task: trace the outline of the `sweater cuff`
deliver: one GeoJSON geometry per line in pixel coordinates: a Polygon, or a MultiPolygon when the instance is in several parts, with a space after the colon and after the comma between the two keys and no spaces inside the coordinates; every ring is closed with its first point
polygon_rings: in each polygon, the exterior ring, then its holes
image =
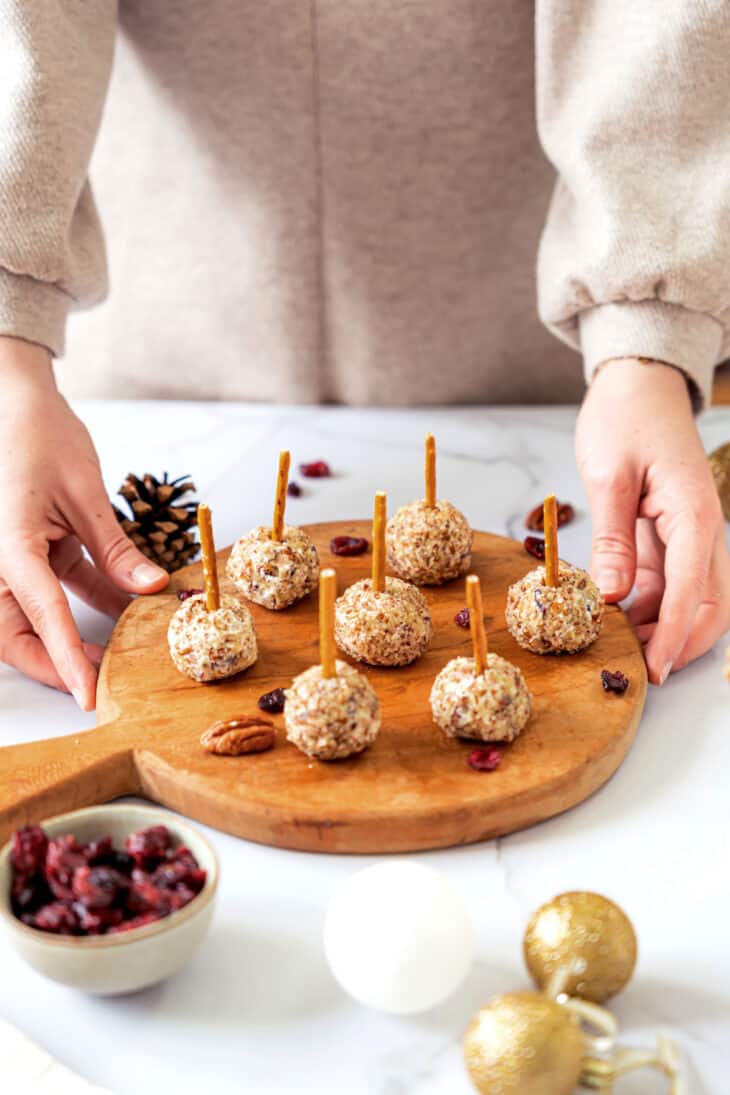
{"type": "Polygon", "coordinates": [[[0,335],[13,336],[44,346],[56,357],[61,356],[64,351],[66,319],[72,304],[72,298],[56,285],[0,269],[0,335]]]}
{"type": "Polygon", "coordinates": [[[580,339],[586,380],[590,384],[599,366],[609,359],[637,357],[665,363],[679,368],[689,380],[694,403],[699,411],[711,403],[714,368],[720,361],[723,330],[719,322],[707,314],[689,310],[681,306],[656,300],[600,304],[579,314],[580,339]]]}

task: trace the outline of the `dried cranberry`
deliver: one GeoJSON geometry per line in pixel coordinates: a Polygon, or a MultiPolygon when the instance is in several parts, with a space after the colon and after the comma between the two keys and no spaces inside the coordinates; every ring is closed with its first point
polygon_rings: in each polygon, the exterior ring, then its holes
{"type": "Polygon", "coordinates": [[[10,860],[11,864],[15,871],[28,875],[36,873],[42,870],[48,844],[48,839],[43,829],[38,826],[27,826],[13,833],[10,860]]]}
{"type": "Polygon", "coordinates": [[[180,884],[175,889],[173,896],[173,909],[177,910],[189,904],[196,896],[196,892],[184,884],[180,884]]]}
{"type": "MultiPolygon", "coordinates": [[[[173,838],[166,826],[154,826],[130,835],[126,840],[127,851],[116,850],[108,835],[84,846],[71,833],[48,841],[41,871],[26,872],[14,867],[10,895],[13,912],[27,925],[51,933],[69,935],[93,935],[130,930],[158,920],[187,905],[204,887],[207,876],[190,849],[183,845],[173,848],[173,838]]],[[[22,864],[33,863],[46,838],[38,828],[19,831],[14,841],[15,858],[22,864]]]]}
{"type": "Polygon", "coordinates": [[[188,589],[177,590],[177,597],[179,601],[183,602],[192,597],[203,593],[205,590],[198,588],[188,588],[188,589]]]}
{"type": "Polygon", "coordinates": [[[127,908],[135,914],[152,911],[166,916],[172,911],[173,903],[171,892],[160,888],[152,883],[151,877],[144,879],[135,877],[128,893],[127,908]]]}
{"type": "Polygon", "coordinates": [[[34,916],[25,918],[25,922],[40,930],[55,934],[68,935],[78,935],[79,927],[78,918],[70,906],[61,902],[54,902],[42,907],[34,916]]]}
{"type": "Polygon", "coordinates": [[[42,906],[53,901],[53,896],[42,874],[38,873],[32,875],[14,874],[11,885],[11,903],[13,911],[18,918],[25,913],[34,912],[42,906]]]}
{"type": "Polygon", "coordinates": [[[86,847],[85,852],[87,863],[91,866],[106,865],[106,859],[112,852],[112,840],[111,836],[106,836],[95,841],[90,842],[86,847]]]}
{"type": "Polygon", "coordinates": [[[460,610],[454,617],[455,623],[460,627],[467,629],[470,627],[470,613],[469,609],[465,607],[460,610]]]}
{"type": "Polygon", "coordinates": [[[291,497],[300,497],[302,494],[302,489],[300,485],[294,481],[289,481],[287,488],[287,495],[291,497]]]}
{"type": "Polygon", "coordinates": [[[285,704],[285,692],[283,688],[279,687],[271,691],[262,695],[258,701],[258,707],[263,711],[270,713],[279,713],[283,711],[285,704]]]}
{"type": "Polygon", "coordinates": [[[206,871],[198,867],[194,858],[191,863],[183,859],[163,864],[157,868],[151,877],[151,883],[161,889],[168,890],[174,890],[183,885],[189,889],[194,896],[203,889],[207,875],[206,871]]]}
{"type": "Polygon", "coordinates": [[[72,907],[78,919],[80,929],[84,934],[95,935],[104,933],[109,929],[119,925],[122,921],[124,916],[123,909],[116,908],[89,909],[80,902],[76,902],[72,907]]]}
{"type": "Polygon", "coordinates": [[[300,471],[303,476],[307,478],[322,478],[331,476],[331,470],[329,464],[325,461],[320,460],[300,465],[300,471]]]}
{"type": "Polygon", "coordinates": [[[168,890],[172,890],[186,879],[189,873],[189,868],[183,861],[177,862],[162,863],[149,878],[150,884],[160,889],[168,890]]]}
{"type": "Polygon", "coordinates": [[[135,866],[135,860],[129,853],[112,848],[107,852],[89,859],[89,866],[102,866],[109,867],[127,876],[131,875],[132,871],[135,866]]]}
{"type": "Polygon", "coordinates": [[[49,841],[46,853],[45,864],[45,875],[54,896],[60,900],[73,900],[72,882],[75,871],[79,868],[86,865],[86,850],[83,845],[79,844],[74,836],[69,834],[49,841]]]}
{"type": "Polygon", "coordinates": [[[207,876],[206,871],[200,868],[196,859],[187,847],[182,846],[173,853],[169,859],[159,865],[151,875],[137,868],[132,875],[132,886],[128,896],[128,907],[135,912],[145,912],[150,910],[166,914],[186,904],[203,889],[207,876]]]}
{"type": "Polygon", "coordinates": [[[334,554],[340,556],[357,556],[362,554],[368,549],[368,542],[366,538],[342,535],[334,538],[330,541],[330,551],[334,554]]]}
{"type": "Polygon", "coordinates": [[[536,558],[541,560],[545,560],[545,540],[538,537],[532,536],[527,536],[523,542],[524,547],[527,552],[536,558]]]}
{"type": "Polygon", "coordinates": [[[150,827],[130,835],[125,842],[125,849],[133,858],[138,866],[142,868],[154,867],[165,858],[172,842],[172,837],[166,826],[160,825],[150,827]]]}
{"type": "Polygon", "coordinates": [[[202,868],[198,868],[194,871],[188,873],[185,881],[186,885],[196,894],[200,893],[203,889],[207,880],[207,871],[202,868]]]}
{"type": "Polygon", "coordinates": [[[191,869],[198,869],[199,864],[189,847],[180,844],[177,848],[168,852],[167,859],[168,862],[182,862],[191,869]]]}
{"type": "Polygon", "coordinates": [[[494,747],[482,747],[472,750],[469,754],[467,760],[468,765],[472,768],[479,771],[493,771],[498,767],[501,761],[501,754],[500,750],[494,747]]]}
{"type": "Polygon", "coordinates": [[[181,880],[188,886],[197,893],[203,888],[207,877],[207,872],[199,866],[198,861],[190,850],[185,846],[181,845],[172,855],[169,863],[171,864],[184,866],[186,873],[181,876],[181,880]]]}
{"type": "Polygon", "coordinates": [[[629,679],[620,671],[610,671],[603,669],[600,674],[603,687],[606,692],[613,692],[619,694],[625,693],[629,685],[629,679]]]}
{"type": "Polygon", "coordinates": [[[133,930],[158,921],[162,918],[161,914],[151,911],[122,922],[118,926],[110,927],[107,934],[116,934],[133,930]]]}
{"type": "Polygon", "coordinates": [[[73,893],[75,898],[88,909],[102,909],[110,907],[115,901],[120,893],[126,889],[129,883],[125,876],[109,867],[102,866],[92,867],[85,866],[76,870],[73,879],[73,893]]]}

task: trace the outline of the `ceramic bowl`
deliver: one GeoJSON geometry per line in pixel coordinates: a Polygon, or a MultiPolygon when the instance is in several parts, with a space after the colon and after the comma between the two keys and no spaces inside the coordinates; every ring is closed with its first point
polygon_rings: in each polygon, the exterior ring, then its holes
{"type": "Polygon", "coordinates": [[[11,868],[9,843],[0,850],[0,923],[23,958],[38,972],[60,983],[92,994],[111,995],[133,992],[159,982],[177,972],[188,960],[207,932],[212,915],[218,880],[218,862],[211,845],[198,831],[176,815],[154,807],[118,803],[84,809],[58,816],[41,823],[50,837],[71,833],[83,843],[110,834],[116,847],[122,847],[125,839],[132,832],[155,825],[166,825],[178,843],[188,846],[208,875],[204,888],[190,903],[168,917],[148,925],[122,933],[92,937],[66,937],[43,932],[25,925],[13,915],[10,903],[11,868]]]}

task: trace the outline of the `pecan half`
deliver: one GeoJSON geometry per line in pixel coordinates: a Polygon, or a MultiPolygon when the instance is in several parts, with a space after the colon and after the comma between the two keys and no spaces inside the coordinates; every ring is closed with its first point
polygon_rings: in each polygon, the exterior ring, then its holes
{"type": "Polygon", "coordinates": [[[274,724],[270,720],[257,716],[243,716],[216,722],[201,735],[200,743],[205,751],[215,755],[229,755],[234,756],[265,751],[274,746],[275,736],[274,724]]]}
{"type": "MultiPolygon", "coordinates": [[[[534,531],[544,532],[544,523],[543,504],[541,503],[531,510],[527,515],[525,519],[525,525],[529,530],[534,531]]],[[[557,523],[559,528],[569,523],[573,520],[575,513],[574,508],[570,503],[557,502],[557,523]]]]}

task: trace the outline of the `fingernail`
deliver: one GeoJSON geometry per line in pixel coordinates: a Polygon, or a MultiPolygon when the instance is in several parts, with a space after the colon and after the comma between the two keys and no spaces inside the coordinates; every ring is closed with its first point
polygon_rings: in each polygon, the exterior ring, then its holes
{"type": "Polygon", "coordinates": [[[88,704],[85,698],[88,694],[96,675],[95,671],[90,667],[86,654],[83,649],[72,648],[68,653],[67,671],[64,676],[71,693],[81,710],[88,710],[88,704]]]}
{"type": "Polygon", "coordinates": [[[135,584],[148,585],[158,582],[161,576],[167,574],[164,570],[152,564],[144,563],[136,566],[132,571],[130,577],[135,584]]]}
{"type": "Polygon", "coordinates": [[[664,666],[661,672],[659,681],[660,685],[663,685],[668,677],[672,669],[672,662],[667,662],[664,666]]]}
{"type": "Polygon", "coordinates": [[[86,709],[85,706],[85,702],[83,698],[83,695],[80,689],[76,687],[71,687],[71,693],[77,704],[82,711],[86,709]]]}
{"type": "Polygon", "coordinates": [[[623,586],[622,575],[619,570],[611,568],[607,568],[598,571],[595,578],[601,592],[605,595],[617,594],[623,586]]]}

